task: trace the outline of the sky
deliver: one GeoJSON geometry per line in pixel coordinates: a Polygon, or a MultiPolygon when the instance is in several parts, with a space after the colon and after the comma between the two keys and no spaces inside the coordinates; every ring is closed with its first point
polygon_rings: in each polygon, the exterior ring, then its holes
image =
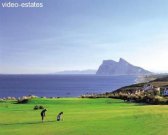
{"type": "Polygon", "coordinates": [[[137,66],[139,66],[151,71],[160,73],[164,72],[168,72],[168,64],[167,60],[168,56],[168,1],[166,0],[87,0],[51,0],[47,1],[41,0],[36,0],[36,2],[44,3],[42,8],[3,8],[1,3],[10,2],[15,2],[19,3],[34,2],[34,0],[0,0],[0,73],[6,74],[52,73],[65,70],[74,70],[97,69],[103,60],[110,60],[110,59],[118,61],[120,57],[137,66]]]}

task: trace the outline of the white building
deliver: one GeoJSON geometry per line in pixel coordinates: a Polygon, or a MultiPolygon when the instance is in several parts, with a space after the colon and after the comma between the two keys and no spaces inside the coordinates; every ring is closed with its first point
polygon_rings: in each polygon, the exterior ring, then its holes
{"type": "Polygon", "coordinates": [[[168,96],[168,88],[165,88],[163,91],[163,95],[166,96],[168,96]]]}
{"type": "Polygon", "coordinates": [[[151,90],[154,88],[153,85],[149,84],[145,84],[143,88],[144,91],[151,90]]]}
{"type": "Polygon", "coordinates": [[[155,87],[154,89],[158,91],[160,91],[160,87],[155,87]]]}

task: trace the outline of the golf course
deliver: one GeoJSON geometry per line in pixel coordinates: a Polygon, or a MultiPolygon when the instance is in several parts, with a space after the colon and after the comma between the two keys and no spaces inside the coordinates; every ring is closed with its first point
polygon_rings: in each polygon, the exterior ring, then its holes
{"type": "Polygon", "coordinates": [[[53,99],[43,98],[35,98],[24,104],[16,104],[16,101],[0,101],[0,135],[25,135],[23,134],[32,135],[94,135],[164,135],[168,134],[168,105],[148,105],[140,104],[125,102],[123,100],[107,98],[90,99],[88,98],[57,98],[53,99]],[[42,123],[40,114],[42,110],[36,110],[32,109],[37,105],[42,105],[47,109],[46,116],[43,123],[42,123]],[[62,121],[56,121],[57,114],[62,111],[64,112],[62,121]]]}

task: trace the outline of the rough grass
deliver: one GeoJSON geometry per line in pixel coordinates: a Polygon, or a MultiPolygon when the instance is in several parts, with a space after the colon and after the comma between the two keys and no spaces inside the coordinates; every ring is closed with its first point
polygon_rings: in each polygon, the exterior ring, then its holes
{"type": "Polygon", "coordinates": [[[92,99],[70,98],[62,98],[58,99],[35,99],[31,100],[28,104],[13,104],[13,102],[0,102],[0,135],[37,135],[166,135],[168,132],[168,106],[166,105],[161,106],[159,105],[151,106],[153,105],[143,105],[131,103],[125,103],[121,100],[113,99],[92,99]],[[44,124],[41,122],[40,113],[41,110],[33,110],[34,105],[42,105],[47,108],[46,116],[44,124]],[[56,115],[63,110],[64,113],[64,121],[56,122],[56,115]]]}

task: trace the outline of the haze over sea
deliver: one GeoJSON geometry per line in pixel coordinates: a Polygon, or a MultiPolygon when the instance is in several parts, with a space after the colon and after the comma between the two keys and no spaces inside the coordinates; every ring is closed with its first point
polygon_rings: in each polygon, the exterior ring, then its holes
{"type": "Polygon", "coordinates": [[[11,96],[18,97],[27,95],[31,95],[51,97],[77,97],[83,94],[100,93],[109,92],[121,87],[135,83],[136,76],[106,76],[86,75],[0,75],[0,97],[6,97],[11,96]]]}

